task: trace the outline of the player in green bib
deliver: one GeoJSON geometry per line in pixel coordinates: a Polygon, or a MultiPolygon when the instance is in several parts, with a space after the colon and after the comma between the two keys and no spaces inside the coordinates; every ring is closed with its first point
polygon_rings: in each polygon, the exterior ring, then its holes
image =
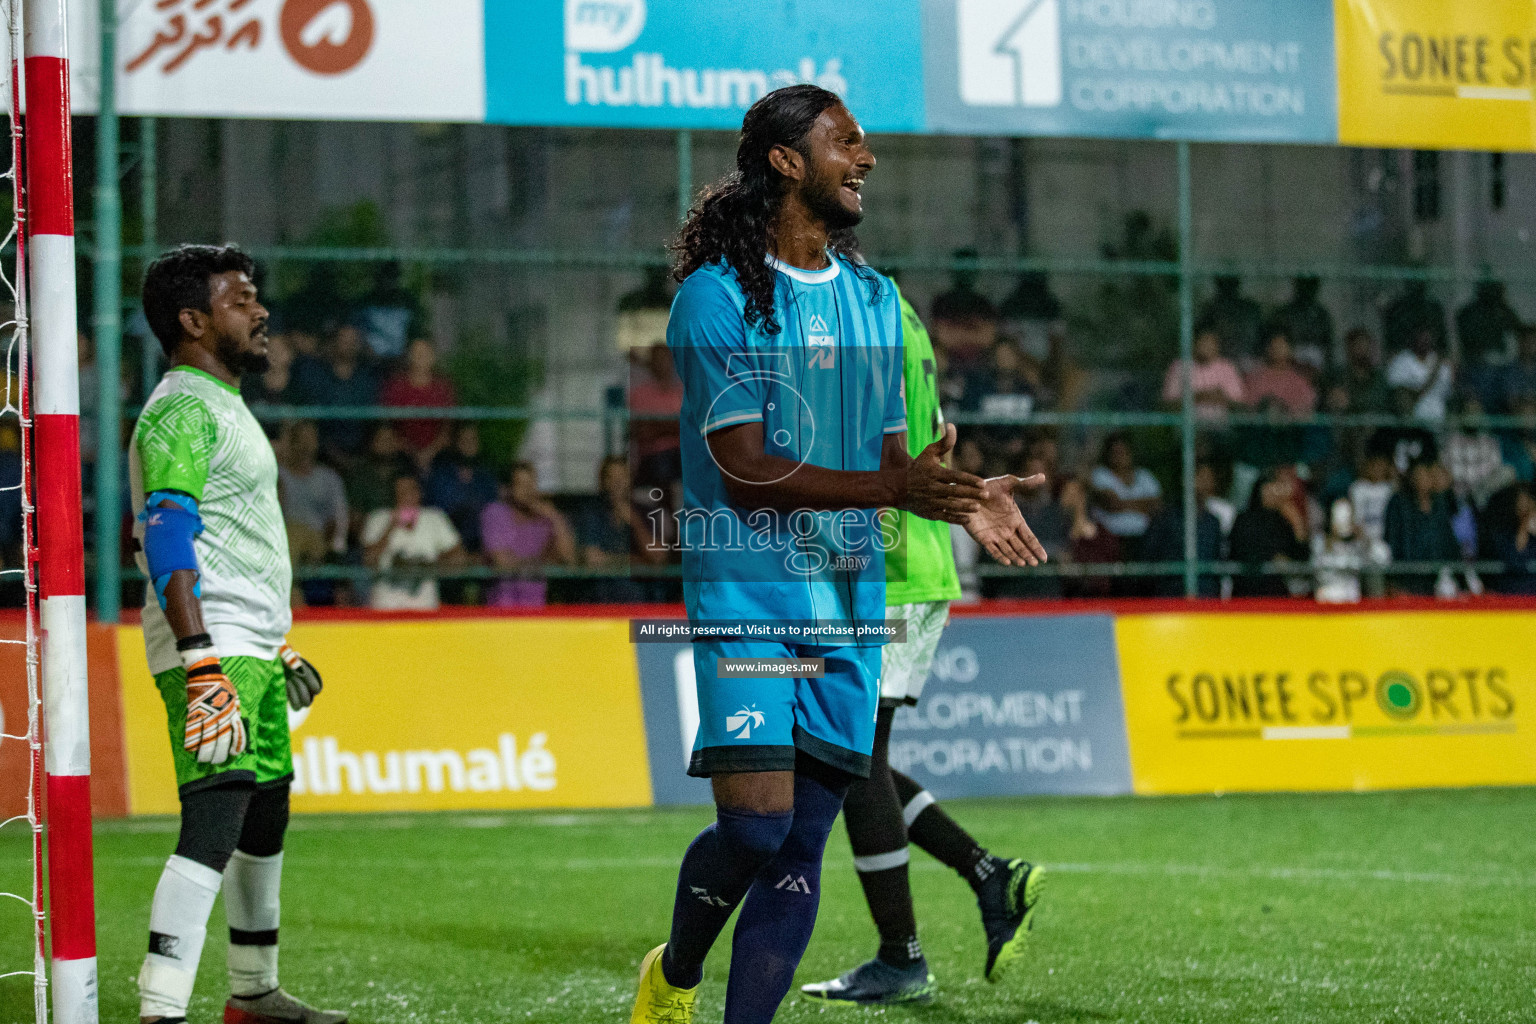
{"type": "MultiPolygon", "coordinates": [[[[918,941],[909,878],[909,840],[958,872],[975,890],[987,939],[986,978],[995,982],[1022,951],[1041,892],[1043,869],[1024,860],[994,857],[940,808],[931,795],[910,777],[889,768],[889,740],[896,707],[917,704],[948,617],[950,602],[961,595],[948,524],[897,512],[896,544],[886,555],[886,618],[907,620],[906,642],[885,645],[881,668],[880,697],[871,775],[851,787],[843,807],[855,865],[881,940],[877,957],[833,980],[801,987],[807,997],[852,1003],[881,1004],[929,1001],[936,987],[918,941]]],[[[945,434],[933,347],[927,332],[910,303],[901,296],[908,447],[916,453],[945,434]]]]}
{"type": "Polygon", "coordinates": [[[224,1010],[225,1024],[344,1024],[346,1014],[313,1009],[281,990],[277,978],[279,889],[293,769],[287,713],[309,705],[321,688],[319,673],[287,645],[291,570],[272,447],[238,392],[241,374],[266,369],[268,313],[257,299],[251,259],[233,247],[183,246],[160,257],[147,270],[142,293],[146,318],[172,363],[139,417],[129,449],[131,490],[136,509],[137,562],[150,581],[142,621],[149,667],[165,704],[181,805],[181,835],[154,892],[148,950],[139,978],[142,1022],[184,1023],[213,904],[222,888],[230,933],[228,964],[232,994],[224,1010]]]}

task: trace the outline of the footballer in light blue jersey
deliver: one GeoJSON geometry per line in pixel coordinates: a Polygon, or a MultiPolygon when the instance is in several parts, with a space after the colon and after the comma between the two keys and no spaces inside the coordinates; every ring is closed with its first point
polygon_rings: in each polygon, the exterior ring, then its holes
{"type": "Polygon", "coordinates": [[[954,432],[913,459],[907,451],[899,299],[894,285],[862,262],[852,230],[863,216],[861,187],[875,163],[861,128],[835,93],[799,84],[764,95],[745,114],[734,173],[703,195],[674,245],[680,286],[666,334],[685,391],[681,418],[684,500],[678,531],[689,620],[722,628],[693,644],[699,723],[689,772],[712,778],[718,819],[695,838],[681,864],[669,941],[645,956],[630,1024],[686,1024],[691,1021],[706,954],[740,903],[723,1020],[736,1024],[771,1021],[810,938],[819,898],[822,851],[851,781],[870,774],[883,636],[871,628],[884,620],[885,540],[877,512],[893,507],[962,525],[1003,562],[1033,565],[1044,556],[1012,498],[1013,477],[988,482],[943,466],[954,432]],[[778,625],[810,631],[769,636],[753,630],[778,625]]]}
{"type": "MultiPolygon", "coordinates": [[[[683,283],[673,307],[668,336],[686,392],[681,416],[685,511],[679,525],[684,555],[685,598],[691,618],[699,620],[770,619],[840,622],[884,620],[884,559],[874,509],[845,509],[769,515],[732,502],[726,476],[710,451],[707,434],[746,422],[761,424],[765,451],[785,459],[837,470],[879,471],[886,436],[905,431],[900,314],[896,289],[889,281],[843,256],[832,255],[823,271],[805,271],[768,256],[775,277],[773,317],[780,329],[775,335],[744,320],[745,301],[734,271],[718,262],[700,268],[683,283]]],[[[880,646],[879,638],[856,638],[858,646],[880,646]]]]}

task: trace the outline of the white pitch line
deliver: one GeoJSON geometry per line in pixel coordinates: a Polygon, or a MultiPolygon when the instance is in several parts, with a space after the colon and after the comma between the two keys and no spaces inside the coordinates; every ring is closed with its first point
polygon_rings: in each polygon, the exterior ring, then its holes
{"type": "MultiPolygon", "coordinates": [[[[1270,867],[1232,868],[1215,865],[1123,862],[1117,863],[1043,862],[1047,872],[1070,874],[1184,877],[1196,879],[1215,878],[1244,878],[1273,881],[1310,882],[1376,881],[1397,884],[1445,884],[1478,887],[1536,888],[1536,876],[1508,875],[1459,875],[1447,873],[1394,871],[1382,869],[1350,869],[1276,866],[1270,867]]],[[[559,871],[677,870],[680,854],[651,857],[602,857],[526,860],[515,856],[454,858],[451,863],[461,869],[515,867],[528,870],[559,871]]],[[[418,858],[352,858],[343,865],[349,872],[364,869],[429,870],[442,865],[442,860],[418,858]]],[[[139,867],[163,865],[164,856],[97,857],[98,862],[139,867]]],[[[913,870],[928,872],[948,871],[948,867],[926,858],[911,864],[913,870]]],[[[852,866],[849,856],[828,856],[827,867],[837,870],[852,866]]],[[[308,857],[309,870],[324,870],[325,863],[308,857]]]]}

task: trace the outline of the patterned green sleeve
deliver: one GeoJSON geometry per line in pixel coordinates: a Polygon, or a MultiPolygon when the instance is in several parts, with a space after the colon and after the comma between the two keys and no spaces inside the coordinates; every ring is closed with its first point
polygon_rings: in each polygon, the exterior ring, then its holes
{"type": "Polygon", "coordinates": [[[161,490],[183,491],[201,503],[216,439],[215,422],[205,403],[197,396],[183,393],[168,396],[154,403],[141,414],[134,440],[141,467],[143,486],[146,494],[161,490]]]}

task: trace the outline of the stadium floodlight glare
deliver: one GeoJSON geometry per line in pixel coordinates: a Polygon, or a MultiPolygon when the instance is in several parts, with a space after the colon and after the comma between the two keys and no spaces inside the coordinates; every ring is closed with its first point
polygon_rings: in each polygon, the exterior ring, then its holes
{"type": "Polygon", "coordinates": [[[27,733],[31,753],[26,819],[33,831],[33,887],[28,900],[35,926],[33,971],[34,985],[34,1013],[39,1024],[48,1020],[47,980],[53,978],[52,1015],[59,1024],[95,1024],[98,1018],[90,795],[90,758],[79,427],[77,325],[66,0],[11,0],[4,5],[10,61],[8,120],[11,127],[13,218],[3,249],[14,253],[13,269],[0,264],[0,282],[15,310],[0,332],[8,332],[5,399],[0,415],[17,415],[21,432],[22,568],[26,605],[27,733]],[[46,905],[41,884],[45,826],[48,885],[46,905]]]}

